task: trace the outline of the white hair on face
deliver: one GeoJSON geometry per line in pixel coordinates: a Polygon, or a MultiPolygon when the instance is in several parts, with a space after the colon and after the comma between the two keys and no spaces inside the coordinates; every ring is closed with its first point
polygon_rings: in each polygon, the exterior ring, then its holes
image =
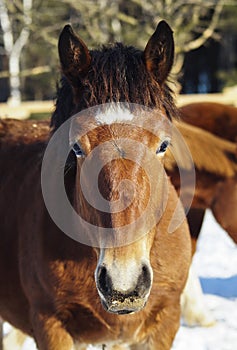
{"type": "Polygon", "coordinates": [[[119,104],[110,104],[108,108],[104,110],[103,111],[99,110],[95,117],[96,121],[98,125],[104,124],[109,125],[114,123],[118,123],[122,122],[131,121],[133,120],[134,116],[127,108],[123,107],[119,104]]]}

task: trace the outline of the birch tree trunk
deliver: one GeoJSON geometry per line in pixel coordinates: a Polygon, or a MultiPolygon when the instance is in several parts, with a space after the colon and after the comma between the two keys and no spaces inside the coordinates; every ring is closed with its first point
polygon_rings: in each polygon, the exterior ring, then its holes
{"type": "Polygon", "coordinates": [[[0,17],[1,25],[3,32],[3,41],[5,50],[7,55],[9,59],[10,91],[10,98],[8,101],[8,103],[15,106],[20,104],[21,100],[20,81],[20,60],[23,47],[25,46],[28,40],[30,32],[30,26],[32,22],[31,12],[32,8],[32,0],[23,0],[22,6],[23,16],[23,27],[17,39],[14,42],[13,32],[11,23],[8,12],[6,0],[0,0],[0,17]]]}

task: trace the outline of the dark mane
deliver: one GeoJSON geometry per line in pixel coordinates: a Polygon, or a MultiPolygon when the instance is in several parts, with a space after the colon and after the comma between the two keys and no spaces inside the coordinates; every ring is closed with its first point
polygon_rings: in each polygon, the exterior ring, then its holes
{"type": "Polygon", "coordinates": [[[109,102],[127,102],[140,104],[151,108],[158,107],[164,107],[169,118],[178,114],[177,113],[169,87],[165,84],[161,87],[158,83],[147,70],[144,63],[142,51],[138,50],[133,47],[127,47],[119,43],[108,47],[104,47],[100,50],[92,50],[90,53],[92,59],[89,71],[85,78],[78,79],[78,86],[76,87],[74,97],[71,86],[65,77],[62,78],[57,95],[56,108],[51,121],[51,126],[56,129],[66,120],[72,115],[86,108],[109,102]]]}

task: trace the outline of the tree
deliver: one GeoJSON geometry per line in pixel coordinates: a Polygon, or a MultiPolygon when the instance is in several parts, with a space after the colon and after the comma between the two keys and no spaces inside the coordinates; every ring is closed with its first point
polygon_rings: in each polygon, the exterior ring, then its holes
{"type": "Polygon", "coordinates": [[[30,31],[31,19],[32,0],[23,0],[22,4],[19,1],[18,6],[15,6],[15,10],[21,13],[21,22],[22,26],[17,37],[14,39],[13,25],[14,27],[14,18],[11,18],[7,5],[6,0],[0,0],[0,20],[3,33],[3,40],[4,46],[6,53],[9,58],[9,66],[10,86],[10,90],[11,104],[16,105],[21,102],[20,81],[20,61],[21,53],[23,48],[26,44],[28,40],[30,31]]]}
{"type": "Polygon", "coordinates": [[[223,10],[220,23],[219,24],[219,28],[222,34],[221,37],[222,43],[222,50],[220,60],[220,64],[218,73],[218,77],[224,86],[229,87],[237,85],[237,57],[236,53],[237,49],[237,20],[236,22],[237,14],[237,0],[233,0],[227,3],[223,10]]]}
{"type": "MultiPolygon", "coordinates": [[[[178,74],[182,69],[184,59],[186,52],[195,49],[204,44],[211,38],[218,39],[219,18],[224,6],[224,0],[164,0],[76,0],[65,0],[61,2],[53,0],[16,0],[10,1],[0,0],[1,11],[0,22],[3,33],[5,51],[9,58],[9,66],[11,86],[11,96],[16,95],[19,101],[19,76],[25,78],[20,80],[24,85],[24,98],[46,98],[45,93],[55,78],[55,68],[58,61],[57,54],[57,42],[60,31],[65,24],[69,22],[90,47],[96,47],[101,44],[117,41],[121,41],[128,45],[132,44],[142,49],[159,21],[164,18],[170,24],[174,31],[176,47],[176,58],[173,73],[178,74]],[[12,64],[14,54],[19,59],[13,71],[12,64]],[[35,74],[37,74],[37,90],[36,87],[35,74]]],[[[0,76],[6,76],[6,72],[0,72],[0,76]]]]}
{"type": "Polygon", "coordinates": [[[131,1],[119,0],[86,1],[82,0],[75,1],[73,0],[65,0],[75,11],[76,17],[71,17],[71,20],[78,23],[78,13],[80,20],[80,29],[86,31],[86,35],[92,43],[105,43],[116,40],[121,40],[126,43],[135,43],[138,47],[143,48],[147,39],[153,32],[159,20],[164,19],[170,24],[174,31],[176,47],[176,61],[174,66],[173,73],[178,74],[182,69],[185,53],[198,48],[204,44],[209,38],[217,38],[218,23],[224,4],[224,0],[176,0],[175,2],[172,0],[129,0],[131,1]]]}

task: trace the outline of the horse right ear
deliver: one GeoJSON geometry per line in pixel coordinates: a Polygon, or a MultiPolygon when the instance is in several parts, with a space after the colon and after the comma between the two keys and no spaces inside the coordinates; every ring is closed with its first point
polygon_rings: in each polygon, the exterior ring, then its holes
{"type": "Polygon", "coordinates": [[[172,67],[174,58],[174,46],[173,33],[170,27],[165,21],[161,21],[158,25],[154,33],[149,40],[143,53],[145,64],[147,69],[153,76],[157,80],[159,84],[162,84],[166,79],[172,67]]]}
{"type": "Polygon", "coordinates": [[[82,77],[86,75],[90,66],[91,58],[89,51],[86,45],[73,31],[70,25],[66,25],[62,31],[59,38],[58,47],[59,56],[62,70],[63,73],[71,83],[72,85],[76,85],[80,79],[82,77]]]}

